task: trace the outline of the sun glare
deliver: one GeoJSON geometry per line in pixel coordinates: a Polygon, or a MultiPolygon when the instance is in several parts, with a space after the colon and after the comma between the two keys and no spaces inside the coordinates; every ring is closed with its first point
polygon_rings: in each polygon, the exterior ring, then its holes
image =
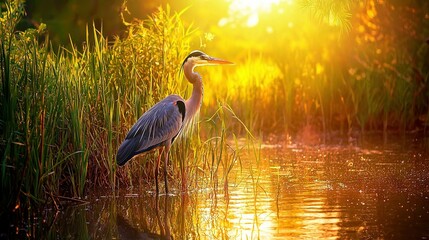
{"type": "Polygon", "coordinates": [[[254,11],[270,12],[273,4],[277,4],[281,1],[279,0],[233,0],[230,5],[230,9],[234,11],[249,11],[256,12],[254,11]]]}
{"type": "MultiPolygon", "coordinates": [[[[262,13],[269,13],[273,10],[273,6],[277,5],[283,0],[227,0],[227,2],[230,2],[229,11],[229,18],[238,19],[242,19],[247,27],[252,27],[256,26],[259,22],[259,15],[262,13]]],[[[219,23],[220,26],[227,24],[229,22],[228,19],[224,18],[219,23]]],[[[287,0],[287,4],[292,4],[292,0],[287,0]]]]}

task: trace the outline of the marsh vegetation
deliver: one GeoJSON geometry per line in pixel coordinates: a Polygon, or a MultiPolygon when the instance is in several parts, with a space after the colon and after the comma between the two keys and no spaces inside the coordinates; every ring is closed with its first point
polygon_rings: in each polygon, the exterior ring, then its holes
{"type": "MultiPolygon", "coordinates": [[[[207,32],[189,23],[189,10],[174,10],[167,5],[159,8],[146,19],[127,22],[127,31],[120,37],[106,37],[102,29],[90,24],[86,27],[86,41],[77,43],[71,37],[67,47],[52,45],[45,23],[19,32],[17,26],[24,15],[23,2],[7,1],[1,4],[0,53],[1,87],[0,96],[0,160],[1,214],[5,216],[18,215],[28,219],[40,207],[59,209],[73,203],[87,202],[95,189],[104,189],[103,195],[115,196],[119,189],[140,190],[150,195],[153,190],[153,166],[156,153],[140,156],[120,170],[115,163],[116,152],[127,131],[146,110],[169,94],[190,95],[191,87],[180,74],[180,66],[185,56],[195,48],[207,48],[208,53],[236,62],[235,67],[200,69],[206,89],[200,117],[191,133],[179,139],[172,148],[169,175],[175,194],[219,190],[227,203],[230,197],[245,197],[231,193],[231,186],[241,186],[236,177],[238,172],[249,171],[245,178],[252,181],[254,200],[268,192],[281,197],[290,180],[284,179],[271,192],[260,186],[264,180],[260,173],[278,168],[268,165],[260,147],[275,138],[275,145],[306,144],[318,148],[330,145],[359,146],[368,133],[383,134],[386,140],[392,135],[405,137],[411,133],[418,139],[424,139],[429,121],[429,46],[428,42],[429,6],[425,1],[411,1],[407,4],[391,1],[372,1],[343,1],[343,5],[330,0],[330,11],[327,5],[317,8],[319,1],[304,1],[300,4],[286,1],[276,5],[280,10],[269,15],[260,13],[256,27],[254,17],[233,19],[234,7],[207,32]],[[309,14],[311,21],[301,17],[302,12],[309,14]]],[[[287,169],[298,179],[314,172],[295,172],[287,169]]],[[[288,164],[302,157],[295,156],[285,160],[288,164]]],[[[330,168],[343,167],[338,159],[338,164],[326,165],[330,168]]],[[[425,151],[420,162],[428,161],[425,151]]],[[[427,197],[427,187],[419,192],[427,197]]],[[[412,155],[401,155],[407,162],[412,155]]],[[[281,181],[282,174],[273,175],[281,181]]],[[[316,166],[308,171],[318,171],[316,166]]]]}

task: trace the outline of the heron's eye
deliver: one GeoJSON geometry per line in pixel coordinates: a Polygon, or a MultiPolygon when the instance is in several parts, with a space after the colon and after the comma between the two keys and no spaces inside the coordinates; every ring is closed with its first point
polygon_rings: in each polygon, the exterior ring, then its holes
{"type": "Polygon", "coordinates": [[[201,55],[200,58],[202,60],[209,60],[209,57],[206,55],[201,55]]]}

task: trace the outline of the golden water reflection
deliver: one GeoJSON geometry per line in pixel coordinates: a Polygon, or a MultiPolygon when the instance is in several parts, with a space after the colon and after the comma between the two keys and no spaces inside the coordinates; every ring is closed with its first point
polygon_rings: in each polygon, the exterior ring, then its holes
{"type": "MultiPolygon", "coordinates": [[[[246,169],[236,169],[229,176],[228,194],[219,190],[215,205],[209,197],[206,201],[200,201],[196,209],[204,209],[205,219],[223,222],[220,226],[226,229],[222,238],[239,239],[292,239],[319,239],[393,237],[406,237],[409,230],[418,227],[419,232],[414,234],[420,237],[429,235],[429,208],[425,207],[429,202],[429,170],[426,162],[428,158],[426,150],[416,154],[415,150],[409,148],[396,152],[392,150],[383,151],[371,149],[350,148],[298,149],[281,149],[267,151],[257,166],[250,166],[256,162],[245,162],[246,169]],[[382,211],[393,201],[400,201],[392,209],[391,205],[388,211],[382,211]],[[393,222],[385,217],[393,214],[401,221],[393,222]],[[404,223],[409,229],[404,232],[404,227],[394,229],[404,223]],[[409,225],[410,221],[403,219],[414,219],[416,226],[409,225]],[[404,213],[401,209],[407,209],[404,213]]],[[[216,238],[220,235],[211,236],[213,224],[205,226],[203,221],[201,228],[205,235],[216,238]]]]}
{"type": "MultiPolygon", "coordinates": [[[[260,162],[258,167],[259,171],[250,173],[242,169],[238,169],[229,176],[236,181],[228,186],[230,198],[225,201],[218,202],[216,208],[225,210],[226,214],[228,237],[234,239],[265,239],[282,238],[286,236],[290,238],[337,238],[340,220],[340,209],[338,205],[332,205],[328,203],[326,182],[323,178],[324,173],[319,167],[320,163],[314,162],[295,164],[290,163],[272,167],[275,163],[268,158],[260,162]],[[283,174],[287,172],[294,175],[283,174]],[[310,169],[311,175],[307,174],[310,169]]],[[[206,202],[201,204],[200,208],[208,208],[206,202]]]]}
{"type": "Polygon", "coordinates": [[[56,217],[49,229],[39,228],[46,240],[53,236],[65,236],[69,239],[89,238],[94,239],[283,239],[369,239],[380,238],[385,239],[422,238],[429,237],[429,170],[427,149],[395,148],[389,151],[368,149],[344,148],[320,148],[304,149],[282,148],[263,150],[260,161],[242,158],[242,167],[235,167],[228,177],[228,184],[224,185],[222,170],[218,172],[217,183],[210,183],[205,187],[195,188],[185,195],[175,191],[173,196],[161,196],[157,198],[150,192],[145,189],[125,189],[116,196],[97,194],[90,204],[66,210],[56,217]]]}

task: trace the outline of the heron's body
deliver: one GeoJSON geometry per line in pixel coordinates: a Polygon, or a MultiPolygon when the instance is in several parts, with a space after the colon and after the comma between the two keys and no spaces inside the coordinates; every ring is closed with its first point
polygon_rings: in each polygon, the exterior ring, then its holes
{"type": "Polygon", "coordinates": [[[122,166],[134,156],[154,149],[158,147],[164,147],[172,144],[175,138],[183,127],[186,113],[185,106],[185,101],[179,95],[170,95],[159,102],[141,116],[134,126],[129,131],[125,139],[119,148],[117,156],[117,161],[118,165],[122,166]]]}
{"type": "Polygon", "coordinates": [[[230,62],[213,58],[199,51],[192,51],[184,61],[182,66],[185,76],[189,82],[193,84],[193,91],[191,97],[185,101],[182,97],[175,95],[168,96],[156,104],[141,116],[128,133],[125,139],[118,150],[117,157],[117,164],[122,166],[136,155],[159,148],[159,157],[156,163],[155,169],[156,187],[156,191],[158,195],[158,168],[160,159],[163,154],[164,158],[164,167],[165,189],[166,193],[168,192],[167,179],[167,172],[168,154],[172,144],[185,125],[188,124],[198,111],[201,105],[203,94],[203,85],[201,76],[197,73],[193,71],[196,66],[222,64],[231,64],[230,62]]]}

